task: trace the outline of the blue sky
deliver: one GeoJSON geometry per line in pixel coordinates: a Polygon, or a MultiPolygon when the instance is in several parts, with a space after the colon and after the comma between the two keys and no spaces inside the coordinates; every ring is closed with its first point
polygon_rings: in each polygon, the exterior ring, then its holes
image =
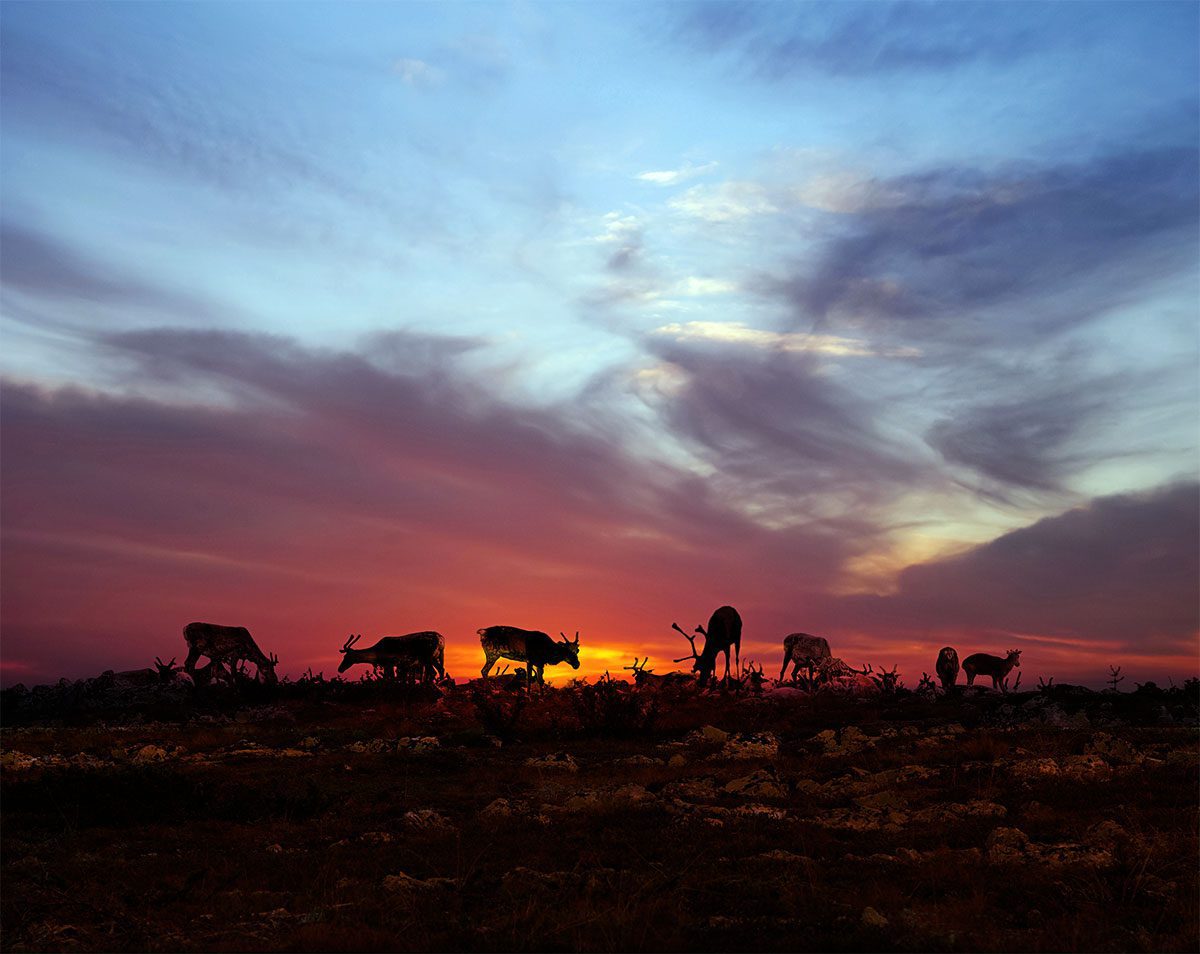
{"type": "MultiPolygon", "coordinates": [[[[909,3],[4,4],[1,9],[2,374],[43,403],[78,394],[104,406],[318,418],[371,372],[445,397],[445,432],[487,413],[527,422],[554,447],[594,441],[599,466],[637,476],[579,493],[628,501],[634,483],[713,509],[696,519],[728,520],[790,554],[794,537],[838,540],[812,587],[785,574],[778,583],[802,601],[897,593],[905,566],[941,560],[1117,495],[1150,502],[1198,476],[1197,171],[1200,10],[1194,3],[909,3]],[[288,360],[308,399],[264,385],[271,372],[253,362],[288,360]]],[[[420,472],[402,432],[409,413],[362,396],[349,420],[383,427],[360,467],[378,469],[387,444],[420,472]]],[[[703,550],[643,517],[648,537],[703,550]]],[[[43,463],[51,474],[79,465],[62,447],[43,463]]],[[[788,614],[766,596],[750,596],[773,623],[788,614]]],[[[338,434],[308,433],[316,454],[331,452],[338,434]]],[[[41,595],[5,589],[32,613],[41,595]]],[[[54,509],[32,490],[23,513],[54,509]]],[[[145,532],[132,522],[117,533],[127,543],[145,532]]],[[[424,492],[451,479],[435,466],[424,492]]],[[[1033,638],[997,621],[996,633],[1033,638]]],[[[480,516],[480,537],[500,533],[480,516]]]]}

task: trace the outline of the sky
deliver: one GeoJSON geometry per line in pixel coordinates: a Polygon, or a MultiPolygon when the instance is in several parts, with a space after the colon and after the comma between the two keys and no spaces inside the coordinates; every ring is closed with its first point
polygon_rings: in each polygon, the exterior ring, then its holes
{"type": "Polygon", "coordinates": [[[744,618],[743,656],[777,668],[784,634],[819,633],[851,664],[898,665],[911,686],[946,644],[966,654],[1022,649],[1023,675],[1100,685],[1111,663],[1137,682],[1185,678],[1200,669],[1200,7],[1193,3],[118,3],[0,4],[0,676],[5,684],[84,676],[186,654],[181,628],[194,619],[246,626],[286,673],[335,670],[344,639],[435,629],[446,635],[448,670],[465,679],[483,664],[475,630],[495,623],[581,636],[583,675],[619,669],[646,654],[660,674],[688,649],[669,624],[691,628],[728,603],[744,618]]]}

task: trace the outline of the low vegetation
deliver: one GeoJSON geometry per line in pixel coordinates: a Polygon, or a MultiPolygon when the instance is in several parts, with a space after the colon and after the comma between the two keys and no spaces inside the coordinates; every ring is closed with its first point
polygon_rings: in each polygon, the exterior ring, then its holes
{"type": "Polygon", "coordinates": [[[578,683],[526,694],[519,682],[437,688],[316,678],[198,691],[179,683],[108,689],[75,684],[2,693],[3,896],[3,950],[1006,950],[1189,951],[1197,948],[1197,686],[1104,693],[1054,684],[1023,693],[892,689],[867,695],[778,691],[699,694],[685,687],[578,683]]]}

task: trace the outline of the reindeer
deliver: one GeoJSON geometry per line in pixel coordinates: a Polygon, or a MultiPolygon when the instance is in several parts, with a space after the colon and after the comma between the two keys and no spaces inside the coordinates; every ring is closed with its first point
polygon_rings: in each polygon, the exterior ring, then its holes
{"type": "Polygon", "coordinates": [[[761,663],[755,670],[755,664],[752,659],[748,664],[745,681],[749,686],[751,692],[755,695],[761,695],[764,691],[763,687],[767,680],[761,663]]]}
{"type": "Polygon", "coordinates": [[[660,675],[654,674],[652,670],[645,668],[648,661],[648,656],[640,662],[635,656],[634,664],[622,668],[633,672],[634,685],[639,688],[648,687],[654,687],[663,688],[679,686],[693,682],[693,676],[679,672],[672,672],[660,675]]]}
{"type": "Polygon", "coordinates": [[[893,666],[892,670],[881,669],[877,674],[863,673],[868,675],[882,693],[888,695],[894,695],[898,689],[904,687],[898,675],[898,664],[893,666]]]}
{"type": "Polygon", "coordinates": [[[962,667],[967,676],[967,682],[970,687],[977,675],[986,675],[992,678],[994,691],[1007,691],[1005,683],[1012,669],[1020,666],[1021,650],[1009,650],[1005,658],[983,653],[977,653],[967,657],[963,662],[962,667]]]}
{"type": "Polygon", "coordinates": [[[565,661],[575,669],[579,668],[579,634],[577,630],[573,642],[560,632],[561,642],[555,642],[547,633],[526,630],[510,626],[493,626],[477,630],[485,656],[485,663],[481,670],[481,676],[486,678],[497,659],[504,658],[527,663],[530,686],[534,681],[544,686],[544,669],[546,665],[556,665],[565,661]]]}
{"type": "Polygon", "coordinates": [[[174,681],[176,673],[180,671],[180,667],[175,665],[175,657],[168,663],[163,663],[160,657],[156,657],[156,666],[133,670],[115,672],[109,671],[103,674],[101,678],[110,679],[116,684],[126,686],[143,686],[167,684],[174,681]]]}
{"type": "Polygon", "coordinates": [[[261,651],[246,628],[198,622],[193,622],[184,627],[183,633],[189,652],[183,668],[196,683],[206,682],[214,675],[214,665],[219,674],[226,665],[232,681],[244,661],[254,662],[257,669],[257,676],[271,686],[277,683],[275,668],[279,660],[273,654],[269,657],[261,651]],[[197,670],[196,663],[202,655],[211,661],[203,670],[197,670]]]}
{"type": "Polygon", "coordinates": [[[789,662],[793,665],[791,679],[796,680],[801,668],[810,669],[831,658],[830,646],[825,638],[802,633],[793,633],[784,637],[784,659],[779,679],[783,682],[789,662]]]}
{"type": "Polygon", "coordinates": [[[936,660],[935,669],[944,690],[948,693],[955,685],[960,668],[958,654],[953,647],[948,646],[941,649],[936,660]]]}
{"type": "Polygon", "coordinates": [[[712,612],[707,629],[698,625],[694,631],[706,637],[702,652],[696,653],[695,638],[684,631],[676,622],[671,626],[687,639],[691,645],[692,655],[678,658],[675,662],[694,659],[693,670],[698,673],[700,685],[704,685],[715,675],[716,655],[723,651],[725,655],[725,680],[730,676],[730,648],[734,650],[737,667],[740,671],[740,646],[742,623],[740,616],[732,606],[723,606],[712,612]]]}
{"type": "Polygon", "coordinates": [[[366,663],[382,670],[385,679],[394,679],[398,672],[402,674],[418,672],[422,682],[433,680],[435,671],[439,679],[445,679],[444,663],[444,636],[434,631],[423,631],[399,636],[386,636],[381,638],[372,646],[362,649],[353,648],[361,638],[361,634],[350,636],[339,651],[344,656],[338,668],[339,675],[357,663],[366,663]]]}

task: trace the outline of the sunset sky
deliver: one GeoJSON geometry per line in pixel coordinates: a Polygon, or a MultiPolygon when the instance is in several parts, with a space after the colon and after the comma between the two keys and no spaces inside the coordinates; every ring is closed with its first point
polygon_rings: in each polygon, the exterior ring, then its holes
{"type": "Polygon", "coordinates": [[[246,626],[286,673],[336,669],[343,640],[433,628],[446,635],[448,668],[459,679],[479,674],[478,628],[497,623],[581,635],[583,675],[627,665],[636,652],[664,673],[687,648],[670,623],[690,629],[727,602],[745,619],[743,653],[777,673],[785,633],[819,633],[850,663],[898,664],[911,686],[945,643],[967,653],[1021,648],[1025,676],[1098,684],[1114,662],[1135,682],[1192,676],[1200,669],[1200,216],[1200,7],[1194,3],[926,4],[841,3],[91,4],[0,4],[0,257],[3,683],[31,683],[185,656],[182,627],[193,619],[246,626]]]}

